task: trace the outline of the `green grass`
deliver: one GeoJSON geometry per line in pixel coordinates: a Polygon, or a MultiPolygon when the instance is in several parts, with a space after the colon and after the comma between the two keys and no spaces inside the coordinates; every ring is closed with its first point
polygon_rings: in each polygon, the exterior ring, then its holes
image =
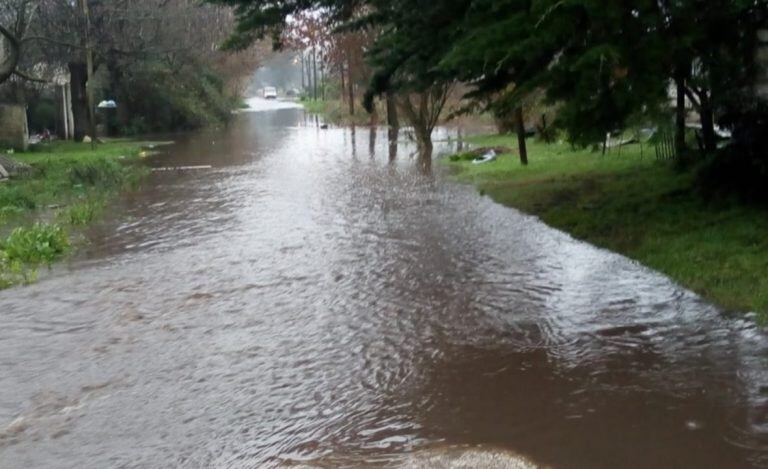
{"type": "MultiPolygon", "coordinates": [[[[639,144],[625,146],[620,153],[615,149],[606,155],[586,150],[575,150],[563,143],[549,145],[529,141],[529,167],[521,167],[516,155],[502,155],[497,161],[475,166],[468,161],[448,161],[449,165],[459,169],[458,178],[475,183],[481,191],[501,203],[538,216],[546,223],[569,233],[575,237],[621,253],[666,274],[681,284],[729,310],[758,312],[764,321],[768,315],[768,212],[729,200],[704,201],[694,188],[692,174],[675,172],[668,164],[656,162],[653,147],[644,145],[642,157],[639,144]]],[[[516,138],[509,136],[488,136],[469,139],[478,145],[517,148],[516,138]]]]}
{"type": "Polygon", "coordinates": [[[329,100],[322,100],[302,99],[300,103],[306,111],[312,114],[320,114],[328,122],[338,125],[368,125],[370,122],[370,115],[358,104],[356,104],[354,116],[349,113],[349,108],[347,103],[337,99],[329,100]]]}
{"type": "Polygon", "coordinates": [[[306,99],[302,99],[300,102],[307,112],[315,114],[321,114],[325,112],[327,107],[330,105],[330,101],[320,100],[306,99]]]}
{"type": "Polygon", "coordinates": [[[109,199],[121,190],[136,184],[147,169],[135,163],[139,158],[142,143],[125,141],[98,144],[94,150],[90,144],[59,142],[36,146],[27,152],[10,155],[14,160],[31,165],[31,170],[0,184],[0,288],[30,281],[36,277],[36,269],[42,265],[49,265],[69,252],[70,233],[96,219],[109,199]]]}
{"type": "Polygon", "coordinates": [[[63,213],[62,218],[68,223],[73,226],[86,226],[96,219],[103,209],[107,202],[103,197],[99,199],[87,200],[75,204],[70,207],[63,213]]]}

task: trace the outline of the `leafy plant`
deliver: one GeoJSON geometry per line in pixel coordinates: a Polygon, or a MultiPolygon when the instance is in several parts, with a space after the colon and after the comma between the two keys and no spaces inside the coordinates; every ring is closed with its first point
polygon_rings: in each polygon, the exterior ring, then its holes
{"type": "Polygon", "coordinates": [[[7,288],[13,285],[20,283],[25,280],[26,276],[24,273],[23,267],[19,261],[13,261],[9,259],[8,254],[4,251],[0,249],[0,289],[7,288]]]}
{"type": "Polygon", "coordinates": [[[37,223],[29,227],[18,227],[0,244],[0,248],[4,251],[8,262],[30,264],[34,265],[45,264],[49,265],[67,252],[70,246],[68,237],[61,225],[37,223]]]}

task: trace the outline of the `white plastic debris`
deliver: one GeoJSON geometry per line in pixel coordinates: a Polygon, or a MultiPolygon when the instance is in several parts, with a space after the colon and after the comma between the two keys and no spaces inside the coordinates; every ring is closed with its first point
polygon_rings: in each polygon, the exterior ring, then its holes
{"type": "Polygon", "coordinates": [[[473,164],[481,164],[490,162],[496,160],[497,156],[496,151],[492,149],[480,156],[479,156],[472,161],[473,164]]]}

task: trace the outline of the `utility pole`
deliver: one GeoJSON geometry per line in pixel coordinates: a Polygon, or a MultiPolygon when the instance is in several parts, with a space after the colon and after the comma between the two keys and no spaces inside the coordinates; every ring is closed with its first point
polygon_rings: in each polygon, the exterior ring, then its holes
{"type": "Polygon", "coordinates": [[[80,9],[84,19],[84,41],[85,45],[87,73],[86,78],[86,90],[88,111],[89,129],[92,149],[95,148],[96,138],[96,131],[93,86],[94,67],[93,58],[93,49],[90,36],[91,25],[90,20],[90,14],[88,0],[79,0],[80,9]]]}

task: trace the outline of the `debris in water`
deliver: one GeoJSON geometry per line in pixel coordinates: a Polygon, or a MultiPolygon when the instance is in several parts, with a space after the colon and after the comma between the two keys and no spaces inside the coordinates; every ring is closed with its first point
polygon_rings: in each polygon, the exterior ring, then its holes
{"type": "Polygon", "coordinates": [[[417,451],[404,461],[400,467],[411,469],[436,469],[440,468],[463,469],[477,468],[496,469],[534,469],[538,466],[521,455],[500,449],[470,448],[465,449],[459,448],[436,449],[417,451]]]}
{"type": "Polygon", "coordinates": [[[691,431],[701,430],[704,426],[702,422],[695,420],[687,420],[685,424],[686,428],[691,431]]]}
{"type": "Polygon", "coordinates": [[[492,149],[480,156],[479,156],[472,160],[473,165],[474,164],[481,164],[490,162],[496,160],[497,156],[496,151],[492,149]]]}
{"type": "Polygon", "coordinates": [[[210,165],[194,165],[192,166],[184,166],[168,167],[164,167],[152,168],[152,171],[156,172],[161,171],[176,171],[195,170],[210,169],[213,167],[210,165]]]}

